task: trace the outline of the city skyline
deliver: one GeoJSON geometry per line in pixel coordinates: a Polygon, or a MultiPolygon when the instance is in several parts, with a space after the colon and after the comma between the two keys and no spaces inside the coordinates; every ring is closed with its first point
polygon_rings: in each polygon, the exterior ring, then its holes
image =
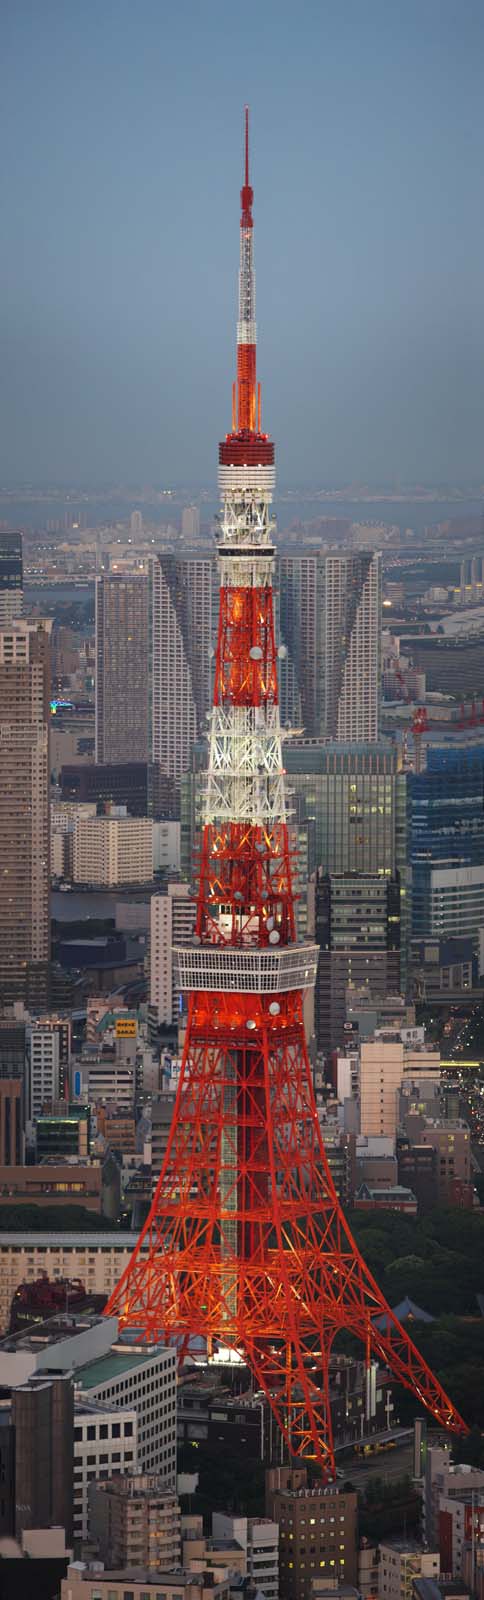
{"type": "Polygon", "coordinates": [[[377,0],[368,9],[305,6],[300,20],[285,6],[233,18],[214,3],[208,22],[189,4],[167,20],[150,0],[135,19],[126,6],[85,7],[78,17],[61,6],[8,8],[3,21],[7,122],[16,129],[3,182],[8,245],[1,271],[6,373],[0,473],[6,480],[103,481],[208,481],[214,438],[230,421],[230,353],[220,338],[233,313],[229,247],[230,222],[236,220],[230,179],[239,148],[242,104],[250,101],[259,210],[259,291],[265,319],[261,359],[267,406],[281,446],[287,482],[480,481],[484,351],[481,284],[482,220],[478,204],[482,118],[479,78],[484,22],[478,7],[428,3],[391,16],[377,0]],[[72,66],[81,93],[73,93],[72,66]]]}

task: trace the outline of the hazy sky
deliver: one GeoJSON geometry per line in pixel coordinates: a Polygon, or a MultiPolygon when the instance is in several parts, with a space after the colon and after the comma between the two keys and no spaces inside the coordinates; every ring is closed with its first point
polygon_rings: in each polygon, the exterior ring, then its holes
{"type": "Polygon", "coordinates": [[[2,371],[0,406],[0,480],[5,481],[209,483],[215,479],[217,440],[230,425],[234,357],[243,103],[251,103],[259,343],[264,423],[277,441],[279,481],[298,483],[484,480],[484,5],[474,0],[245,0],[238,5],[202,0],[0,0],[2,257],[0,268],[2,371]]]}

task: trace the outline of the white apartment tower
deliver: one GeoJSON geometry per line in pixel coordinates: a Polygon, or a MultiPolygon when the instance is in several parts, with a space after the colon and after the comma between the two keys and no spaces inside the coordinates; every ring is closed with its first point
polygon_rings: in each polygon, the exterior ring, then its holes
{"type": "Polygon", "coordinates": [[[108,887],[126,883],[143,883],[151,881],[153,874],[153,822],[149,818],[80,816],[75,819],[73,849],[73,881],[108,887]]]}
{"type": "Polygon", "coordinates": [[[58,1100],[60,1096],[60,1031],[48,1022],[37,1021],[30,1024],[27,1030],[27,1074],[26,1119],[28,1125],[41,1113],[44,1106],[58,1100]]]}
{"type": "Polygon", "coordinates": [[[324,691],[325,707],[324,724],[326,737],[349,742],[375,741],[378,737],[381,678],[381,555],[370,551],[327,556],[325,562],[324,602],[324,691]]]}
{"type": "Polygon", "coordinates": [[[174,965],[172,946],[190,939],[192,935],[196,910],[196,900],[191,897],[186,883],[169,883],[166,894],[153,896],[151,900],[150,921],[150,1005],[159,1025],[171,1025],[177,1020],[178,990],[174,965]]]}
{"type": "Polygon", "coordinates": [[[150,683],[149,704],[151,761],[159,764],[166,775],[177,780],[190,769],[193,743],[205,730],[206,715],[210,707],[213,641],[212,636],[215,623],[215,565],[211,556],[178,558],[173,555],[162,555],[150,561],[150,683]]]}

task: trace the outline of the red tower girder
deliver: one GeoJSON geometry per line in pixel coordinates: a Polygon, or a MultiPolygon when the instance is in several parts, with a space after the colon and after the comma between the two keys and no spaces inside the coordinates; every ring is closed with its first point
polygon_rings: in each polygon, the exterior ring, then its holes
{"type": "Polygon", "coordinates": [[[315,1102],[303,1020],[303,990],[315,983],[316,947],[297,941],[289,834],[285,810],[271,581],[270,503],[273,480],[273,445],[255,429],[255,314],[252,257],[252,191],[249,184],[247,121],[245,179],[242,192],[241,259],[238,336],[239,431],[228,436],[219,450],[223,508],[220,544],[221,604],[196,926],[193,942],[177,950],[180,984],[189,994],[187,1026],[179,1086],[165,1160],[147,1221],[107,1311],[148,1341],[177,1340],[182,1358],[194,1336],[235,1347],[245,1357],[294,1455],[315,1457],[326,1477],[335,1475],[329,1391],[329,1359],[334,1338],[343,1327],[359,1337],[367,1354],[385,1363],[444,1427],[465,1433],[465,1423],[386,1303],[349,1230],[329,1171],[315,1102]]]}

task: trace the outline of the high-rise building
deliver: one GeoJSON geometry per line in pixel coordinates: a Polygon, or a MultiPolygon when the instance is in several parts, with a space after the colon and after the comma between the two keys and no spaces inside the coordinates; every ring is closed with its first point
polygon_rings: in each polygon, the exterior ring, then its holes
{"type": "Polygon", "coordinates": [[[150,691],[149,700],[151,761],[159,764],[166,775],[177,780],[190,769],[192,748],[197,737],[206,731],[206,718],[210,707],[214,632],[216,615],[215,565],[212,556],[179,558],[173,555],[160,555],[150,561],[150,691]]]}
{"type": "Polygon", "coordinates": [[[381,556],[373,552],[354,552],[327,556],[325,560],[324,587],[324,636],[323,651],[324,701],[324,730],[327,737],[352,742],[378,739],[381,686],[381,556]]]}
{"type": "Polygon", "coordinates": [[[321,867],[329,873],[346,873],[350,872],[389,875],[402,865],[398,855],[397,818],[397,793],[399,785],[405,785],[405,776],[396,770],[396,749],[389,742],[379,741],[361,743],[300,739],[289,739],[284,745],[284,762],[289,788],[299,821],[313,824],[310,869],[321,867]]]}
{"type": "Polygon", "coordinates": [[[323,629],[324,557],[316,553],[302,553],[294,555],[280,554],[275,564],[275,598],[278,609],[280,633],[286,653],[280,660],[280,701],[282,726],[302,727],[307,738],[323,733],[324,702],[322,689],[324,664],[323,659],[323,629]]]}
{"type": "Polygon", "coordinates": [[[172,946],[190,937],[193,930],[197,903],[190,895],[187,883],[168,883],[166,894],[152,896],[150,906],[150,1006],[153,1017],[158,1026],[171,1026],[177,1021],[179,993],[172,946]]]}
{"type": "Polygon", "coordinates": [[[466,936],[476,937],[484,915],[484,742],[458,737],[451,744],[439,747],[428,745],[426,770],[409,775],[409,849],[412,874],[412,931],[415,938],[466,936]]]}
{"type": "Polygon", "coordinates": [[[96,724],[95,741],[96,763],[147,761],[148,751],[148,579],[143,573],[104,573],[96,580],[96,724]]]}
{"type": "Polygon", "coordinates": [[[23,598],[23,577],[22,536],[20,532],[2,530],[0,534],[0,627],[7,625],[15,619],[21,617],[23,598]]]}
{"type": "Polygon", "coordinates": [[[181,519],[181,535],[183,540],[198,539],[200,534],[200,512],[198,507],[194,505],[183,507],[181,519]]]}
{"type": "Polygon", "coordinates": [[[58,1030],[48,1022],[37,1021],[28,1025],[27,1034],[26,1117],[27,1123],[32,1123],[45,1106],[59,1100],[60,1092],[60,1038],[58,1030]]]}
{"type": "Polygon", "coordinates": [[[344,1043],[348,989],[364,990],[375,1002],[400,993],[401,978],[400,957],[400,933],[401,901],[399,877],[358,874],[329,875],[318,872],[310,886],[311,918],[314,903],[314,928],[320,951],[315,993],[315,1023],[318,1049],[327,1054],[344,1043]]]}
{"type": "Polygon", "coordinates": [[[49,957],[49,746],[50,622],[16,621],[0,629],[0,997],[4,1001],[26,997],[29,967],[47,964],[49,957]]]}

